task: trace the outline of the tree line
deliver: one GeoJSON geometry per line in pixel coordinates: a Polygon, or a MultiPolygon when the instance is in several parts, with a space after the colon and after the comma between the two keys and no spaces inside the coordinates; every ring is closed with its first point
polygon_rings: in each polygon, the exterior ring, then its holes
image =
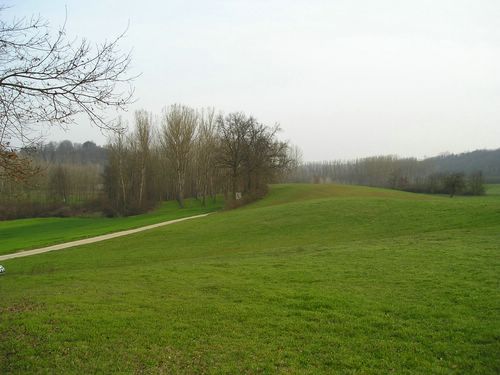
{"type": "Polygon", "coordinates": [[[401,158],[390,155],[363,158],[346,161],[342,160],[318,162],[308,162],[300,164],[289,177],[288,182],[301,182],[324,183],[331,182],[389,188],[422,193],[447,194],[452,196],[457,194],[472,195],[480,195],[485,193],[484,185],[485,179],[482,171],[468,169],[468,173],[455,169],[459,167],[454,164],[454,169],[446,170],[436,163],[436,158],[431,158],[420,160],[413,158],[401,158]]]}
{"type": "Polygon", "coordinates": [[[288,143],[278,139],[279,126],[265,126],[252,116],[239,112],[223,115],[211,107],[199,110],[183,105],[177,104],[166,108],[157,116],[145,110],[135,111],[131,125],[120,119],[115,128],[121,130],[111,133],[106,146],[101,147],[90,141],[80,144],[67,141],[56,143],[41,144],[37,147],[23,150],[20,155],[24,159],[31,157],[33,166],[38,170],[22,185],[10,179],[0,176],[0,206],[4,218],[45,215],[76,212],[80,214],[82,210],[99,210],[110,216],[135,214],[147,211],[163,200],[176,199],[182,208],[187,197],[199,199],[204,206],[208,199],[216,200],[218,195],[223,195],[228,206],[236,206],[265,195],[268,183],[284,178],[294,164],[291,149],[288,143]]]}
{"type": "Polygon", "coordinates": [[[57,163],[63,163],[84,165],[87,164],[97,164],[104,165],[107,161],[107,152],[106,148],[98,145],[91,141],[87,141],[81,144],[67,140],[59,142],[39,143],[33,150],[27,149],[25,152],[33,158],[52,164],[57,163]]]}

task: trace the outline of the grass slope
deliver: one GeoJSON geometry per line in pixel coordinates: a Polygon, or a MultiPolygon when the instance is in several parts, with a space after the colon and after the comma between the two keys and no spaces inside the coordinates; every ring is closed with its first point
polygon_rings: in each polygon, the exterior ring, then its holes
{"type": "Polygon", "coordinates": [[[149,213],[133,216],[118,218],[95,217],[49,218],[24,219],[8,221],[0,221],[0,255],[28,249],[35,248],[86,238],[161,222],[215,211],[222,208],[222,201],[213,202],[208,199],[206,207],[201,207],[201,202],[193,199],[187,199],[183,209],[179,209],[176,201],[163,202],[160,207],[149,213]]]}
{"type": "Polygon", "coordinates": [[[500,276],[500,196],[457,198],[433,197],[368,188],[327,185],[274,185],[268,198],[247,207],[122,238],[58,252],[4,262],[9,273],[0,278],[0,368],[7,373],[79,373],[376,373],[497,374],[500,370],[500,276]]]}

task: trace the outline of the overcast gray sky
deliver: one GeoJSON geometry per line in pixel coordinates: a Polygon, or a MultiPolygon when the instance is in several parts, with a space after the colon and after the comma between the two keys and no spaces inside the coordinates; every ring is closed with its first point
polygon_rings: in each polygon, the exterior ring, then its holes
{"type": "MultiPolygon", "coordinates": [[[[441,153],[500,147],[500,0],[346,0],[342,1],[288,0],[166,1],[90,0],[10,0],[5,3],[12,6],[5,16],[39,14],[49,20],[54,27],[63,23],[67,7],[67,31],[70,36],[84,37],[97,42],[118,35],[129,25],[123,49],[133,48],[133,72],[143,72],[135,83],[137,101],[124,117],[131,118],[134,109],[143,108],[158,113],[165,104],[181,103],[195,107],[213,106],[224,112],[243,111],[270,125],[280,123],[283,129],[282,137],[302,148],[305,160],[322,160],[384,154],[421,157],[441,153]]],[[[105,142],[105,137],[85,120],[67,132],[51,131],[47,139],[105,142]]]]}

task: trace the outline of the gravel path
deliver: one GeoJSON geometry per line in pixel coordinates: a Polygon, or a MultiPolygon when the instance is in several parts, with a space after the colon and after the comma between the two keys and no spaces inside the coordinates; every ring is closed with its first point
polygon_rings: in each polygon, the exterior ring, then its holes
{"type": "Polygon", "coordinates": [[[0,255],[0,261],[16,258],[29,256],[57,250],[61,250],[82,245],[89,244],[106,240],[124,236],[144,231],[155,228],[197,218],[205,217],[210,214],[207,213],[168,221],[133,229],[93,237],[50,246],[42,248],[27,250],[5,255],[0,255]]]}

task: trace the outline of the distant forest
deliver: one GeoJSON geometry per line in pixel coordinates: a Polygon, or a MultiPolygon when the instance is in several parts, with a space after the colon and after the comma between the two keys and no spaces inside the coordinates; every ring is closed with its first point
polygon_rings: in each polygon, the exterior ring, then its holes
{"type": "Polygon", "coordinates": [[[426,162],[433,166],[435,172],[463,172],[467,174],[473,173],[480,171],[483,173],[486,183],[500,183],[500,148],[495,150],[478,150],[470,152],[457,154],[445,154],[438,156],[425,159],[424,162],[426,162]]]}
{"type": "MultiPolygon", "coordinates": [[[[396,156],[380,156],[363,158],[350,161],[303,162],[290,178],[299,180],[303,182],[314,182],[313,180],[318,178],[346,183],[360,183],[369,184],[370,180],[379,181],[377,177],[370,177],[369,165],[386,164],[390,166],[389,171],[395,174],[395,169],[406,170],[408,175],[461,172],[467,174],[481,171],[486,183],[500,183],[500,148],[495,150],[478,150],[457,154],[448,153],[419,160],[415,158],[400,158],[396,156]],[[348,166],[353,166],[350,171],[348,166]]],[[[91,141],[87,141],[82,144],[65,140],[61,142],[52,142],[41,144],[29,154],[36,160],[54,164],[63,163],[84,165],[89,164],[97,164],[103,167],[108,163],[108,150],[106,146],[100,146],[91,141]]]]}
{"type": "Polygon", "coordinates": [[[106,147],[99,146],[95,143],[91,141],[84,142],[83,144],[77,143],[73,143],[69,140],[65,140],[61,142],[50,142],[45,144],[41,144],[28,153],[35,160],[53,164],[63,163],[74,164],[98,164],[103,166],[107,163],[108,157],[106,147]]]}
{"type": "Polygon", "coordinates": [[[303,182],[322,183],[331,182],[391,188],[424,193],[461,194],[479,195],[484,192],[483,183],[500,183],[500,149],[494,150],[480,150],[458,154],[446,154],[421,160],[414,158],[402,158],[395,156],[377,156],[345,161],[341,160],[302,163],[289,178],[289,182],[303,182]]]}

